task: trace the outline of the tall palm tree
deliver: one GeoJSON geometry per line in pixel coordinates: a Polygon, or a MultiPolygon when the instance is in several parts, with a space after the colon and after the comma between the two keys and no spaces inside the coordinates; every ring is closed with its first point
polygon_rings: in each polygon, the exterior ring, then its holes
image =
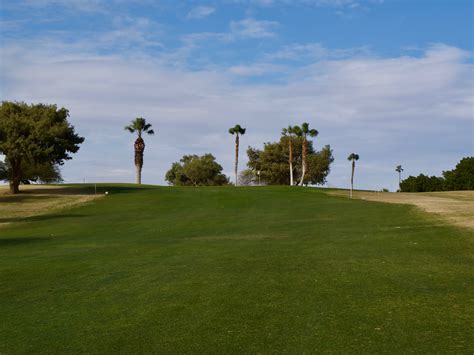
{"type": "Polygon", "coordinates": [[[299,126],[288,126],[288,128],[283,128],[282,131],[282,135],[286,137],[288,137],[289,151],[289,159],[290,179],[290,186],[294,186],[293,169],[293,138],[299,135],[300,135],[301,129],[299,126]]]}
{"type": "Polygon", "coordinates": [[[398,165],[395,170],[395,171],[399,173],[399,188],[400,190],[401,180],[401,174],[404,170],[401,165],[398,165]]]}
{"type": "Polygon", "coordinates": [[[303,123],[299,132],[297,132],[298,134],[299,135],[303,137],[302,148],[302,172],[299,185],[303,186],[304,179],[306,171],[307,149],[307,138],[308,136],[312,137],[316,137],[319,133],[316,129],[309,129],[309,124],[305,122],[306,123],[303,123]]]}
{"type": "Polygon", "coordinates": [[[141,176],[143,165],[143,158],[145,146],[145,143],[142,136],[145,133],[149,135],[153,135],[155,131],[151,129],[152,125],[146,122],[144,118],[139,117],[132,121],[129,125],[124,128],[131,133],[137,133],[138,137],[135,141],[134,145],[135,155],[136,179],[136,184],[141,184],[141,176]]]}
{"type": "Polygon", "coordinates": [[[246,128],[243,128],[238,124],[233,127],[229,129],[229,133],[233,135],[235,135],[235,165],[234,169],[235,173],[235,186],[238,186],[238,166],[239,146],[239,135],[244,135],[246,131],[246,128]]]}
{"type": "Polygon", "coordinates": [[[359,155],[354,153],[352,153],[348,156],[347,160],[352,161],[352,166],[351,183],[350,198],[352,198],[353,190],[353,185],[355,169],[355,161],[359,160],[359,155]]]}

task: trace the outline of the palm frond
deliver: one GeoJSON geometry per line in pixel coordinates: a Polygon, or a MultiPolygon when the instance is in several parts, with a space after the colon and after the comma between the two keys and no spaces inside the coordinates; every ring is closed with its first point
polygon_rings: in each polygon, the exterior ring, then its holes
{"type": "Polygon", "coordinates": [[[134,133],[135,132],[135,128],[131,125],[127,126],[126,126],[123,128],[131,133],[134,133]]]}
{"type": "Polygon", "coordinates": [[[291,127],[291,133],[295,135],[296,136],[301,136],[302,134],[302,130],[300,126],[294,125],[296,126],[289,126],[290,129],[291,127]]]}
{"type": "Polygon", "coordinates": [[[301,129],[301,130],[303,134],[307,134],[309,130],[309,124],[306,122],[302,124],[301,129]]]}
{"type": "Polygon", "coordinates": [[[247,129],[242,127],[238,124],[235,125],[235,126],[229,129],[229,133],[232,134],[241,134],[241,135],[245,134],[246,130],[247,129]]]}
{"type": "Polygon", "coordinates": [[[142,117],[136,117],[135,119],[131,121],[129,125],[125,127],[125,130],[127,130],[131,133],[137,133],[140,138],[143,132],[144,132],[150,135],[154,135],[154,131],[151,129],[152,125],[152,124],[146,122],[146,119],[142,117]]]}
{"type": "Polygon", "coordinates": [[[352,161],[360,160],[359,159],[359,155],[354,153],[352,153],[348,156],[347,160],[352,161]]]}
{"type": "Polygon", "coordinates": [[[312,129],[308,132],[309,134],[309,136],[314,137],[316,137],[319,133],[316,129],[312,129]]]}

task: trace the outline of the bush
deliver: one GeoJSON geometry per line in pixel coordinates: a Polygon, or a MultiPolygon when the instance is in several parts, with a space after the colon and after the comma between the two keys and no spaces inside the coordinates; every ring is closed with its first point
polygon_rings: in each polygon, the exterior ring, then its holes
{"type": "Polygon", "coordinates": [[[186,155],[178,162],[173,163],[171,169],[166,174],[165,178],[170,185],[179,186],[214,186],[229,185],[229,180],[222,172],[223,168],[215,161],[215,157],[211,154],[206,154],[200,157],[196,155],[186,155]]]}

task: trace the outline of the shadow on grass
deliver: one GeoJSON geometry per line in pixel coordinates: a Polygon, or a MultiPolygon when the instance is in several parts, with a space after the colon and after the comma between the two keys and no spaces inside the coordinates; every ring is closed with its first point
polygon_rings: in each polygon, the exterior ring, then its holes
{"type": "Polygon", "coordinates": [[[27,217],[18,217],[0,218],[0,223],[11,223],[24,222],[45,221],[57,219],[72,218],[80,218],[87,217],[87,215],[75,214],[48,214],[44,215],[35,216],[27,217]]]}
{"type": "Polygon", "coordinates": [[[20,189],[20,193],[14,195],[7,193],[0,194],[0,203],[27,203],[43,201],[44,200],[56,198],[57,196],[78,195],[102,195],[106,192],[111,194],[134,193],[155,188],[153,185],[143,185],[139,186],[115,184],[111,185],[105,184],[99,184],[96,186],[92,184],[79,184],[75,185],[52,185],[43,187],[38,185],[25,185],[23,189],[20,189]]]}
{"type": "Polygon", "coordinates": [[[54,198],[56,196],[48,195],[44,195],[40,196],[25,194],[22,194],[18,195],[10,195],[0,196],[0,203],[21,203],[36,202],[40,200],[46,200],[54,198]]]}
{"type": "Polygon", "coordinates": [[[47,237],[20,237],[18,238],[8,238],[4,239],[0,238],[0,247],[5,247],[19,245],[36,243],[50,240],[53,238],[47,237]]]}
{"type": "Polygon", "coordinates": [[[20,193],[16,195],[6,194],[0,198],[0,202],[9,202],[5,200],[26,197],[33,195],[87,195],[102,194],[107,191],[110,193],[125,193],[138,192],[142,190],[155,188],[153,185],[147,185],[135,186],[127,184],[122,185],[118,184],[75,184],[71,185],[48,185],[44,186],[38,185],[25,185],[20,188],[20,193]]]}

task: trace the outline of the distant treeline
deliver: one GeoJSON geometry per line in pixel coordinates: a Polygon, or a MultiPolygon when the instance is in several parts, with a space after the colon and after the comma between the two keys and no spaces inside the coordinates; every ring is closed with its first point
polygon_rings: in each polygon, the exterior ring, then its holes
{"type": "Polygon", "coordinates": [[[443,191],[466,190],[474,190],[474,157],[468,157],[462,159],[456,166],[454,170],[446,171],[442,172],[442,177],[432,176],[427,176],[423,174],[416,176],[410,176],[401,182],[400,187],[401,192],[420,192],[443,191]]]}

